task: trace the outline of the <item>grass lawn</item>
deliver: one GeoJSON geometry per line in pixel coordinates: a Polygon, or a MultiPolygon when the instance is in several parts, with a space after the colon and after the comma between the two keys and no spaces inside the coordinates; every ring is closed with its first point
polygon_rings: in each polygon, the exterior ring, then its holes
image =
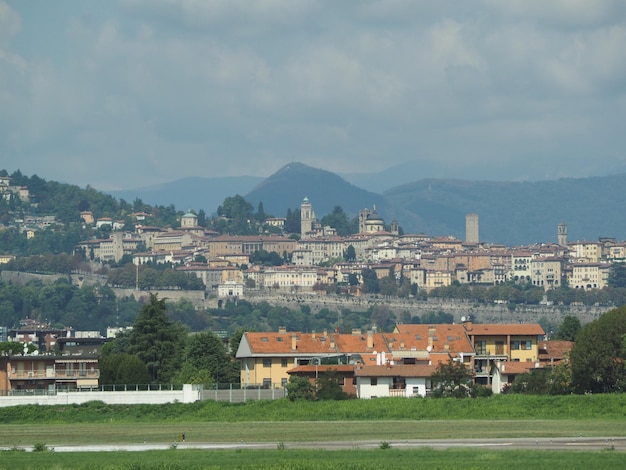
{"type": "Polygon", "coordinates": [[[0,443],[4,446],[31,446],[38,442],[50,445],[159,443],[170,443],[176,441],[180,433],[185,433],[187,442],[295,442],[318,441],[389,440],[443,438],[454,438],[569,437],[626,436],[626,422],[611,420],[516,420],[496,421],[474,420],[439,421],[377,420],[373,421],[309,421],[209,423],[185,422],[120,423],[114,422],[102,423],[52,424],[41,425],[25,424],[3,424],[0,428],[0,443]]]}
{"type": "Polygon", "coordinates": [[[72,453],[4,451],[0,453],[0,469],[62,469],[66,468],[85,469],[163,469],[246,468],[286,469],[444,469],[500,469],[505,468],[509,470],[535,468],[566,469],[570,470],[591,468],[598,469],[623,468],[624,458],[623,453],[607,451],[593,452],[516,451],[512,450],[490,451],[467,449],[434,450],[430,449],[359,449],[330,451],[320,450],[194,450],[167,450],[161,451],[72,453]]]}
{"type": "Polygon", "coordinates": [[[421,448],[403,448],[393,442],[415,439],[606,437],[626,437],[626,394],[609,395],[552,397],[503,396],[472,400],[398,399],[352,400],[341,402],[291,402],[287,400],[233,404],[206,401],[192,404],[144,405],[107,405],[101,402],[62,406],[28,406],[0,408],[0,446],[12,449],[0,452],[0,469],[79,468],[96,469],[278,468],[351,469],[418,468],[440,469],[539,468],[561,469],[592,468],[623,468],[624,453],[609,447],[602,451],[575,450],[567,451],[531,449],[526,450],[474,448],[435,449],[421,448]],[[21,448],[98,444],[159,444],[168,446],[177,440],[181,433],[185,433],[187,443],[271,443],[270,450],[234,449],[186,449],[181,446],[165,450],[98,452],[24,452],[21,448]],[[350,443],[346,450],[295,449],[289,443],[311,443],[336,442],[350,443]],[[391,449],[361,448],[352,442],[364,440],[380,443],[392,442],[391,449]]]}

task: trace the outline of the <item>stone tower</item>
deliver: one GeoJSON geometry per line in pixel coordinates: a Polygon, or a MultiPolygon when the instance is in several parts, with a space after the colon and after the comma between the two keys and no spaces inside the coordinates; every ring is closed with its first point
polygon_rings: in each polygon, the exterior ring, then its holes
{"type": "Polygon", "coordinates": [[[301,204],[300,210],[301,224],[301,238],[306,238],[310,232],[312,232],[315,219],[315,215],[311,204],[309,201],[308,197],[305,196],[301,204]]]}
{"type": "Polygon", "coordinates": [[[479,219],[478,214],[472,213],[468,213],[466,216],[466,236],[465,241],[469,243],[479,243],[479,219]]]}
{"type": "Polygon", "coordinates": [[[568,242],[567,237],[567,225],[562,222],[558,224],[557,244],[563,247],[567,247],[568,242]]]}

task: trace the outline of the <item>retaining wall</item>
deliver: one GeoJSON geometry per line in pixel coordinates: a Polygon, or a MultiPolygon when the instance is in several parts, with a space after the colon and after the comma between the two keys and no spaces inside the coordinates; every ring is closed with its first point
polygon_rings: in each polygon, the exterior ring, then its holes
{"type": "Polygon", "coordinates": [[[92,401],[101,401],[108,404],[160,404],[177,402],[190,403],[201,400],[202,388],[186,384],[182,390],[161,390],[139,391],[135,390],[123,391],[57,391],[53,394],[45,395],[17,395],[0,397],[0,407],[5,407],[23,405],[57,405],[80,404],[92,401]]]}

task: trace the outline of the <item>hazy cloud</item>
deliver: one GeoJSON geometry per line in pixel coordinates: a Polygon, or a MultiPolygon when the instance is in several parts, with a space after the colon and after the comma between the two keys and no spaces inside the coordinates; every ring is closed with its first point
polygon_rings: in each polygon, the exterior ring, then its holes
{"type": "Polygon", "coordinates": [[[0,166],[65,181],[108,189],[141,186],[187,176],[268,175],[291,160],[338,172],[376,171],[409,160],[439,160],[449,165],[451,176],[515,179],[602,174],[626,169],[622,125],[626,112],[626,4],[620,1],[557,0],[549,2],[529,0],[456,2],[398,0],[346,2],[323,0],[122,0],[94,4],[75,0],[36,3],[0,0],[0,166]]]}

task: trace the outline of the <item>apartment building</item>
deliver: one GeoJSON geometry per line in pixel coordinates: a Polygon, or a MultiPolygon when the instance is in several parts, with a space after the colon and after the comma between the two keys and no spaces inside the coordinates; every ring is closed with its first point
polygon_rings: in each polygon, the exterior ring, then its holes
{"type": "Polygon", "coordinates": [[[602,289],[608,285],[608,282],[610,270],[610,264],[600,263],[593,263],[586,262],[582,263],[574,263],[570,265],[570,268],[568,281],[569,287],[577,289],[602,289]]]}
{"type": "Polygon", "coordinates": [[[531,281],[534,286],[541,287],[545,290],[555,289],[561,286],[563,260],[562,258],[552,257],[547,257],[543,258],[536,258],[531,261],[531,281]]]}

